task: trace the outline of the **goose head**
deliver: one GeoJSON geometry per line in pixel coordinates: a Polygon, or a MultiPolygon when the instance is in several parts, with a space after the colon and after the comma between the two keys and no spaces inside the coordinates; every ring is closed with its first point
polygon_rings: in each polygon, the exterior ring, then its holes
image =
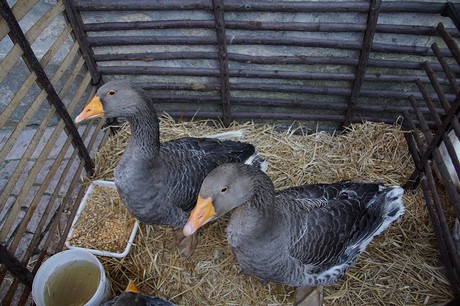
{"type": "Polygon", "coordinates": [[[143,90],[134,84],[123,80],[117,80],[115,81],[111,81],[105,84],[98,89],[95,95],[89,103],[85,106],[83,110],[75,119],[75,123],[77,123],[94,118],[105,116],[109,118],[120,117],[128,117],[135,116],[139,111],[147,106],[148,99],[143,90]]]}
{"type": "Polygon", "coordinates": [[[200,190],[196,206],[192,211],[186,224],[183,230],[185,236],[191,235],[204,225],[209,222],[219,218],[226,213],[248,201],[252,195],[253,185],[251,171],[261,171],[256,168],[248,165],[237,163],[230,163],[219,166],[209,173],[203,182],[200,190]]]}

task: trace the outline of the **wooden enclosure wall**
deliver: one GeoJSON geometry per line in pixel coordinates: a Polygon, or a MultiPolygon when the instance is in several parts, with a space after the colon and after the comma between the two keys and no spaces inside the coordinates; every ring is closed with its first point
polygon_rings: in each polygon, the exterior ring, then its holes
{"type": "MultiPolygon", "coordinates": [[[[430,83],[421,63],[430,62],[435,75],[443,71],[435,57],[431,44],[436,43],[439,51],[449,63],[455,62],[441,38],[437,26],[440,21],[456,41],[460,38],[460,34],[447,15],[446,2],[398,1],[239,1],[233,0],[185,1],[115,1],[74,0],[68,2],[72,4],[78,24],[85,35],[84,44],[94,61],[94,70],[105,80],[116,78],[131,78],[150,92],[159,110],[165,110],[175,117],[220,117],[226,124],[233,119],[274,119],[318,121],[344,123],[366,120],[392,122],[405,110],[412,110],[407,98],[412,95],[417,101],[423,99],[415,82],[430,83]]],[[[450,89],[444,76],[440,75],[438,84],[445,88],[447,100],[452,101],[455,95],[450,89]]],[[[443,112],[435,92],[429,92],[439,112],[443,112]]],[[[457,65],[453,70],[455,77],[459,77],[460,69],[457,65]]],[[[427,115],[429,109],[422,107],[421,111],[427,115]]]]}
{"type": "Polygon", "coordinates": [[[63,2],[38,5],[39,1],[18,0],[10,7],[6,1],[1,0],[0,40],[2,55],[0,65],[1,107],[0,122],[0,287],[0,299],[2,305],[23,305],[29,298],[30,288],[23,283],[31,285],[33,276],[43,260],[49,255],[61,250],[72,219],[84,190],[81,185],[80,176],[92,171],[93,165],[88,151],[101,141],[100,125],[88,124],[77,129],[70,114],[74,114],[94,91],[90,76],[72,34],[72,29],[65,19],[65,8],[63,2]],[[42,11],[44,5],[48,10],[42,11]]]}
{"type": "Polygon", "coordinates": [[[412,184],[421,185],[423,191],[426,204],[441,253],[441,257],[445,267],[445,272],[450,282],[452,290],[455,296],[460,296],[460,256],[457,245],[459,241],[455,241],[456,230],[449,217],[454,216],[454,220],[460,220],[460,186],[456,186],[454,175],[460,177],[460,162],[456,150],[449,136],[451,133],[460,139],[460,125],[459,121],[460,109],[460,86],[451,69],[460,65],[460,47],[445,30],[442,25],[438,25],[438,30],[441,34],[456,62],[450,65],[446,62],[439,52],[437,45],[432,46],[438,58],[439,63],[442,67],[446,78],[450,84],[452,92],[456,93],[456,98],[452,103],[448,100],[436,77],[429,63],[422,63],[431,84],[424,84],[419,80],[415,80],[425,103],[419,106],[414,97],[409,97],[418,125],[414,121],[408,111],[403,111],[403,128],[410,132],[406,134],[409,150],[413,157],[416,168],[408,182],[406,189],[412,184]],[[435,92],[445,113],[443,117],[436,112],[435,106],[428,93],[430,89],[435,92]],[[437,180],[441,182],[449,200],[443,201],[438,190],[437,180]],[[423,115],[421,109],[422,105],[430,110],[430,116],[423,115]],[[439,149],[442,142],[445,146],[446,155],[439,149]],[[429,128],[428,119],[435,123],[435,128],[429,128]],[[448,155],[452,163],[448,163],[447,157],[448,155]],[[438,170],[433,172],[432,167],[438,170]]]}
{"type": "MultiPolygon", "coordinates": [[[[415,139],[413,155],[418,167],[417,175],[425,179],[431,155],[450,127],[458,131],[454,116],[458,111],[459,50],[452,46],[460,41],[459,25],[451,19],[459,7],[441,1],[251,1],[234,0],[148,1],[70,0],[48,1],[48,8],[43,9],[43,1],[1,1],[0,36],[0,84],[2,91],[0,102],[0,239],[0,298],[4,305],[25,303],[29,298],[31,278],[46,256],[61,250],[72,220],[84,191],[79,178],[91,172],[93,166],[90,156],[103,140],[100,131],[103,121],[99,120],[77,128],[71,121],[100,84],[115,78],[129,78],[144,87],[151,95],[159,111],[165,111],[177,118],[220,118],[226,125],[233,120],[270,120],[307,122],[314,128],[319,122],[324,129],[339,128],[344,124],[366,120],[390,122],[401,116],[423,130],[425,140],[415,139]]],[[[451,255],[451,243],[445,230],[437,233],[449,246],[439,245],[443,254],[451,255]]],[[[435,213],[432,222],[443,228],[442,214],[435,213]]],[[[458,268],[458,258],[450,257],[444,261],[458,268]]],[[[458,210],[458,195],[452,194],[452,200],[458,210]]],[[[427,195],[427,199],[435,199],[437,195],[427,195]]]]}

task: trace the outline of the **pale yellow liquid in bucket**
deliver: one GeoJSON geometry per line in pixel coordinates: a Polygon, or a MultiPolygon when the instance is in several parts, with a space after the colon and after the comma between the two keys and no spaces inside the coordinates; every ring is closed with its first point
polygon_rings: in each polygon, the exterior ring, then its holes
{"type": "Polygon", "coordinates": [[[46,306],[80,306],[89,301],[96,291],[100,280],[100,272],[97,265],[87,261],[75,261],[60,267],[51,275],[44,288],[44,299],[46,306]]]}

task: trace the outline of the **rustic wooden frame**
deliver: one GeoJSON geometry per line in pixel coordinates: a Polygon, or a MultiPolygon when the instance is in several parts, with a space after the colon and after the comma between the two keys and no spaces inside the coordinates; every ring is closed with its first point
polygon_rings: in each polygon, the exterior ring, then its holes
{"type": "MultiPolygon", "coordinates": [[[[18,0],[11,9],[5,0],[0,0],[2,15],[0,22],[0,40],[11,38],[14,46],[0,63],[0,82],[5,79],[17,63],[24,63],[31,69],[20,88],[0,115],[0,127],[4,126],[21,102],[37,83],[41,90],[17,124],[0,150],[0,161],[4,160],[25,128],[28,122],[48,100],[53,107],[45,114],[23,156],[7,181],[0,198],[0,210],[5,208],[8,196],[26,168],[27,163],[41,140],[49,123],[57,113],[60,119],[33,165],[0,229],[0,261],[7,264],[15,278],[8,288],[3,302],[8,306],[19,293],[19,304],[25,304],[30,294],[31,278],[48,255],[61,249],[85,189],[80,183],[80,175],[90,173],[93,166],[89,151],[98,144],[98,133],[104,123],[101,119],[86,126],[80,135],[69,114],[78,106],[82,95],[93,94],[104,78],[133,75],[202,78],[210,80],[204,83],[182,82],[150,82],[140,84],[151,96],[159,108],[170,104],[217,107],[204,111],[173,109],[168,114],[178,118],[220,118],[226,126],[233,120],[247,120],[318,121],[337,123],[337,127],[364,120],[392,123],[403,113],[405,130],[423,133],[407,133],[407,141],[417,168],[408,181],[423,184],[426,201],[442,256],[454,294],[459,295],[460,258],[455,253],[430,166],[431,161],[437,164],[445,181],[449,175],[436,149],[442,140],[452,157],[454,150],[445,132],[452,128],[460,137],[460,123],[454,118],[459,115],[460,103],[458,76],[460,72],[460,50],[456,42],[460,37],[458,5],[451,3],[437,3],[371,0],[359,2],[246,2],[238,0],[180,1],[63,0],[51,8],[25,34],[18,23],[39,1],[18,0]],[[85,23],[84,14],[91,12],[196,10],[204,11],[212,17],[207,20],[176,20],[85,23]],[[233,12],[322,13],[357,13],[365,16],[366,23],[336,22],[297,22],[243,21],[226,18],[233,12]],[[346,51],[360,56],[334,56],[263,55],[239,53],[237,48],[245,45],[332,49],[346,51]],[[377,23],[379,15],[392,13],[412,13],[449,16],[456,27],[447,28],[441,23],[436,26],[419,26],[377,23]],[[68,137],[22,217],[23,223],[14,226],[14,233],[10,235],[15,219],[20,217],[21,204],[45,163],[46,157],[64,130],[68,137]],[[64,169],[28,245],[21,259],[15,257],[23,235],[41,200],[41,195],[50,185],[62,164],[64,169]],[[352,34],[362,36],[362,41],[281,36],[277,37],[255,37],[245,33],[231,38],[232,31],[273,31],[352,34]],[[57,16],[65,16],[67,25],[40,61],[31,48],[32,44],[57,16]],[[166,52],[112,53],[94,50],[124,45],[148,45],[205,46],[204,50],[166,52]],[[374,43],[374,36],[383,34],[400,35],[435,36],[443,40],[430,46],[408,46],[395,43],[374,43]],[[106,35],[120,31],[157,30],[164,29],[204,29],[204,36],[138,35],[106,35]],[[44,70],[69,36],[74,42],[55,74],[49,77],[44,70]],[[154,64],[169,60],[204,60],[216,63],[214,68],[166,67],[154,64]],[[365,84],[390,84],[399,82],[409,85],[405,91],[366,88],[365,84]],[[343,72],[318,72],[308,67],[339,65],[343,72]],[[60,202],[58,194],[64,178],[70,178],[70,187],[60,202]],[[401,104],[367,103],[371,99],[393,99],[407,102],[401,104]],[[423,60],[409,61],[395,59],[394,55],[410,55],[423,60]],[[235,92],[265,92],[265,96],[237,96],[235,92]],[[63,229],[58,226],[65,210],[69,208],[68,221],[63,229]],[[58,80],[65,75],[66,79],[60,90],[54,87],[58,80]],[[332,83],[326,86],[313,85],[306,81],[322,81],[332,83]],[[35,263],[30,270],[25,266],[35,254],[35,263]],[[335,97],[328,102],[320,101],[319,96],[335,97]],[[70,85],[76,81],[79,87],[71,93],[70,85]],[[301,98],[291,99],[284,96],[297,93],[301,98]],[[129,65],[108,64],[125,60],[129,65]],[[72,173],[68,173],[76,162],[78,168],[72,173]],[[380,73],[377,69],[387,69],[392,72],[380,73]],[[251,82],[234,82],[238,79],[247,79],[251,82]],[[388,60],[379,57],[385,54],[390,55],[388,60]],[[65,96],[69,101],[66,106],[62,100],[65,96]],[[263,65],[278,65],[274,68],[267,68],[263,65]],[[251,111],[260,106],[263,111],[251,111]]],[[[460,197],[453,186],[445,185],[458,217],[460,213],[460,197]]],[[[8,271],[4,267],[0,272],[0,284],[4,283],[8,271]]],[[[456,170],[460,174],[460,161],[453,157],[456,170]]]]}

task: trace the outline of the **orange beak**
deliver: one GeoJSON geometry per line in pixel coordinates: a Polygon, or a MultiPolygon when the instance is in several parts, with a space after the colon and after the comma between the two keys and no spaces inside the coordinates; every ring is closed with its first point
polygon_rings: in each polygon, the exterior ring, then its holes
{"type": "Polygon", "coordinates": [[[137,293],[141,292],[135,287],[134,281],[130,279],[129,282],[128,286],[126,287],[125,292],[130,292],[137,293]]]}
{"type": "Polygon", "coordinates": [[[87,104],[83,110],[75,119],[75,123],[78,123],[82,121],[94,118],[100,117],[104,115],[102,104],[99,97],[98,96],[94,96],[91,101],[87,104]]]}
{"type": "Polygon", "coordinates": [[[186,224],[183,229],[183,233],[185,236],[189,236],[196,232],[198,229],[209,221],[216,215],[212,201],[211,197],[203,199],[199,194],[198,198],[197,203],[195,207],[192,211],[186,224]]]}

